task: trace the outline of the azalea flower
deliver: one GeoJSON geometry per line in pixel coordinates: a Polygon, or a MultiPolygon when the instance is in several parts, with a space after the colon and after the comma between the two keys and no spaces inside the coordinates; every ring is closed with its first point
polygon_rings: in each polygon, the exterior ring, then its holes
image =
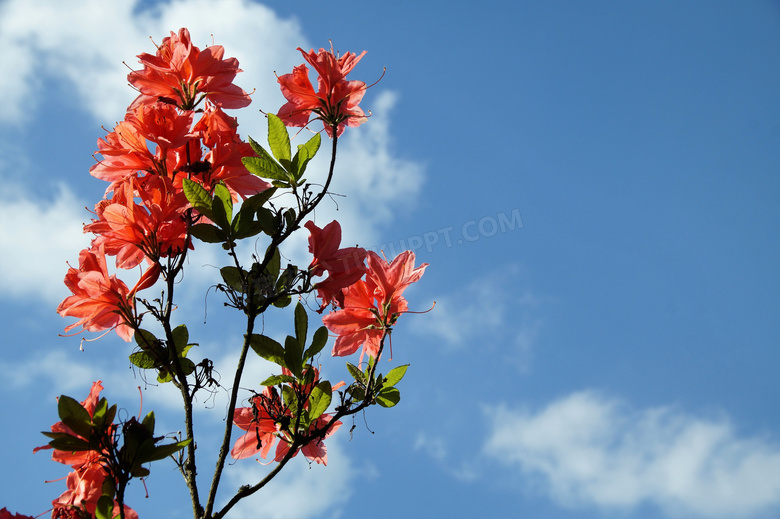
{"type": "Polygon", "coordinates": [[[309,251],[314,257],[309,267],[309,271],[312,276],[321,276],[326,272],[330,275],[324,280],[315,284],[321,302],[320,313],[332,302],[343,306],[344,297],[342,290],[351,285],[361,278],[367,269],[364,264],[366,256],[365,249],[358,247],[339,248],[341,240],[341,228],[339,222],[334,220],[321,229],[309,220],[304,226],[310,231],[309,244],[309,251]]]}
{"type": "MultiPolygon", "coordinates": [[[[52,459],[57,462],[76,468],[82,468],[97,463],[99,459],[99,454],[93,451],[79,451],[73,452],[54,449],[52,455],[52,459]]],[[[99,400],[99,394],[104,389],[101,381],[95,381],[91,387],[90,392],[86,399],[80,403],[86,410],[91,418],[93,416],[99,400]]],[[[65,433],[75,437],[80,437],[85,440],[90,440],[80,436],[74,432],[66,425],[60,421],[51,426],[51,432],[56,433],[65,433]]],[[[43,450],[52,449],[49,444],[34,448],[33,453],[43,450]]]]}
{"type": "Polygon", "coordinates": [[[124,282],[109,274],[107,268],[104,247],[100,245],[97,250],[89,249],[82,250],[79,257],[79,269],[69,268],[64,282],[74,295],[68,297],[58,306],[57,311],[63,317],[69,316],[80,318],[77,322],[65,328],[66,333],[80,325],[83,330],[94,332],[115,329],[118,335],[128,342],[132,338],[136,324],[133,312],[133,293],[124,282]]]}
{"type": "Polygon", "coordinates": [[[241,459],[259,454],[265,460],[276,439],[276,434],[278,430],[278,425],[268,412],[269,407],[278,406],[281,402],[273,387],[265,387],[262,393],[253,397],[251,407],[235,408],[233,420],[234,424],[241,429],[248,432],[237,439],[231,451],[231,456],[235,459],[241,459]]]}
{"type": "MultiPolygon", "coordinates": [[[[294,418],[290,409],[286,407],[274,387],[265,387],[262,392],[252,398],[250,407],[236,408],[233,421],[236,426],[248,432],[236,440],[230,455],[235,459],[242,459],[259,454],[265,460],[274,444],[279,439],[273,461],[280,462],[287,455],[294,440],[290,428],[294,426],[294,418]]],[[[306,458],[319,464],[327,465],[327,451],[323,440],[333,434],[342,424],[337,420],[328,431],[324,438],[315,438],[296,450],[292,457],[302,452],[306,458]]],[[[293,384],[294,393],[307,397],[319,382],[319,371],[314,366],[309,366],[306,371],[313,370],[313,377],[311,382],[305,385],[293,384]]],[[[313,432],[318,429],[322,429],[328,425],[332,418],[331,414],[323,414],[311,424],[309,431],[313,432]]],[[[346,384],[342,382],[332,387],[334,391],[346,384]]],[[[290,371],[283,367],[283,373],[288,376],[292,375],[290,371]]]]}
{"type": "Polygon", "coordinates": [[[130,177],[115,189],[113,199],[100,201],[95,208],[95,214],[99,217],[83,227],[86,232],[94,232],[96,236],[92,243],[92,249],[103,245],[107,255],[116,256],[116,264],[118,268],[129,269],[135,267],[145,259],[150,263],[156,263],[160,258],[174,255],[184,250],[187,236],[187,223],[184,213],[190,204],[181,190],[177,190],[170,179],[156,175],[150,175],[143,177],[130,177]],[[135,203],[134,193],[138,193],[141,203],[135,203]]]}
{"type": "Polygon", "coordinates": [[[164,38],[155,55],[144,53],[138,56],[140,62],[144,66],[143,70],[130,72],[127,80],[142,94],[130,105],[133,109],[140,105],[161,101],[178,106],[181,110],[192,110],[204,99],[230,109],[244,107],[252,103],[248,93],[232,83],[236,75],[240,71],[237,58],[224,58],[224,48],[218,44],[201,50],[192,44],[189,31],[183,27],[178,33],[171,32],[170,37],[164,38]]]}
{"type": "MultiPolygon", "coordinates": [[[[87,467],[70,472],[66,478],[67,490],[58,498],[52,501],[53,509],[52,518],[69,518],[94,517],[98,501],[102,495],[104,482],[107,476],[105,469],[99,465],[92,465],[87,467]]],[[[138,519],[138,514],[125,504],[124,509],[124,519],[138,519]]],[[[112,517],[119,517],[119,506],[115,499],[112,517]]]]}
{"type": "MultiPolygon", "coordinates": [[[[323,440],[329,437],[339,429],[343,422],[337,420],[328,430],[324,437],[313,439],[298,450],[309,460],[314,461],[319,464],[327,465],[327,450],[323,440]]],[[[292,444],[292,440],[289,432],[281,434],[280,441],[277,446],[276,452],[275,461],[280,462],[287,454],[292,444]]],[[[328,425],[332,418],[331,414],[324,414],[312,423],[310,430],[322,429],[328,425]]],[[[297,456],[298,452],[297,450],[292,457],[297,456]]]]}
{"type": "Polygon", "coordinates": [[[346,356],[355,352],[362,346],[360,363],[364,354],[374,357],[378,357],[382,339],[391,329],[400,315],[408,310],[407,300],[401,294],[410,284],[419,280],[427,267],[427,262],[416,268],[414,268],[415,256],[411,251],[402,252],[390,264],[373,251],[368,251],[367,256],[367,266],[366,279],[358,281],[344,290],[344,301],[343,308],[331,313],[323,318],[323,323],[329,330],[337,335],[332,354],[336,356],[346,356]]]}
{"type": "Polygon", "coordinates": [[[7,510],[4,506],[0,511],[0,519],[34,519],[34,516],[28,516],[17,513],[18,514],[11,514],[11,512],[7,510]]]}
{"type": "Polygon", "coordinates": [[[309,71],[305,64],[294,67],[293,72],[277,77],[282,93],[288,102],[279,109],[278,115],[286,125],[299,127],[306,126],[312,113],[323,121],[327,134],[333,138],[333,126],[337,127],[337,135],[341,135],[345,126],[355,127],[364,123],[368,118],[358,105],[365,94],[366,84],[361,81],[346,81],[346,76],[366,53],[365,50],[359,55],[349,52],[343,56],[337,56],[332,52],[321,48],[317,53],[313,49],[307,53],[298,47],[304,58],[318,73],[318,91],[315,92],[309,79],[309,71]]]}
{"type": "Polygon", "coordinates": [[[122,121],[116,125],[113,131],[108,133],[104,139],[99,139],[97,152],[103,158],[89,169],[92,176],[111,183],[106,192],[113,190],[113,186],[140,171],[155,171],[157,159],[149,150],[145,137],[132,121],[122,121]]]}

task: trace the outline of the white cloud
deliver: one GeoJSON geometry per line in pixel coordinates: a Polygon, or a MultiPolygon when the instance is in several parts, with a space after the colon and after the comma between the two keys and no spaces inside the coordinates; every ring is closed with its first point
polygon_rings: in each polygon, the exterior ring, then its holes
{"type": "Polygon", "coordinates": [[[29,110],[43,93],[43,79],[65,80],[75,88],[79,102],[103,125],[122,119],[126,107],[136,94],[126,83],[127,67],[139,68],[135,56],[143,52],[155,52],[150,37],[158,43],[170,32],[185,26],[189,28],[195,44],[201,47],[215,43],[225,45],[227,56],[236,56],[246,73],[238,75],[237,83],[249,91],[257,87],[253,112],[260,107],[268,108],[267,102],[278,96],[273,72],[275,67],[291,68],[296,46],[305,45],[298,22],[280,19],[267,7],[245,0],[181,0],[162,4],[140,12],[136,0],[65,2],[57,0],[42,0],[31,3],[24,0],[9,0],[0,7],[0,46],[5,50],[0,57],[0,66],[15,73],[3,75],[0,82],[7,108],[0,116],[5,121],[20,122],[29,117],[29,110]]]}
{"type": "Polygon", "coordinates": [[[0,361],[0,375],[13,390],[27,390],[38,385],[45,380],[62,393],[74,392],[73,397],[83,399],[86,395],[92,382],[99,379],[97,366],[78,361],[76,356],[79,352],[67,352],[60,350],[39,355],[34,358],[18,362],[12,362],[0,361]],[[83,391],[83,395],[77,393],[83,391]]]}
{"type": "Polygon", "coordinates": [[[492,337],[504,337],[506,346],[503,350],[508,360],[521,371],[527,370],[532,349],[542,322],[534,313],[540,302],[530,290],[517,294],[509,291],[508,287],[518,286],[518,279],[507,280],[518,276],[518,269],[512,265],[493,273],[480,276],[455,292],[434,296],[436,307],[422,319],[414,320],[411,325],[416,333],[439,336],[448,347],[456,349],[471,343],[475,339],[482,337],[489,329],[492,337]]]}
{"type": "Polygon", "coordinates": [[[556,401],[540,411],[514,410],[501,406],[488,408],[492,431],[484,446],[484,453],[502,463],[516,467],[533,480],[540,476],[553,499],[567,506],[595,506],[607,509],[630,509],[645,503],[653,503],[673,516],[728,517],[751,517],[780,505],[780,445],[765,438],[740,438],[727,418],[710,419],[691,416],[671,408],[654,408],[636,411],[619,401],[590,392],[579,392],[556,401]]]}
{"type": "Polygon", "coordinates": [[[446,440],[441,437],[432,436],[424,433],[418,433],[413,446],[415,450],[425,454],[434,460],[446,471],[453,477],[461,481],[468,482],[474,481],[480,477],[480,473],[475,463],[471,460],[463,459],[461,454],[458,455],[459,461],[453,462],[450,455],[450,450],[446,440]]]}
{"type": "MultiPolygon", "coordinates": [[[[9,108],[0,113],[0,118],[10,123],[23,123],[32,113],[27,109],[45,94],[44,79],[70,84],[76,94],[77,103],[99,123],[110,127],[123,113],[136,94],[126,83],[127,66],[137,68],[135,55],[155,50],[149,36],[158,42],[171,31],[187,25],[196,44],[203,47],[213,42],[225,46],[227,56],[237,56],[244,71],[235,81],[248,91],[254,90],[252,106],[232,113],[239,117],[241,135],[251,135],[262,141],[267,133],[265,119],[257,110],[273,111],[283,103],[273,71],[285,72],[303,60],[295,47],[310,48],[297,21],[281,19],[267,7],[245,0],[178,0],[139,11],[136,0],[119,0],[109,3],[96,0],[74,3],[47,0],[31,3],[21,0],[9,0],[0,5],[0,66],[16,72],[0,77],[0,87],[9,108]]],[[[423,166],[398,157],[392,147],[390,115],[398,95],[373,89],[367,100],[375,115],[361,128],[349,129],[342,138],[332,192],[348,196],[347,200],[337,197],[339,209],[327,198],[315,215],[321,226],[336,217],[342,222],[345,244],[373,242],[378,226],[388,224],[397,208],[407,208],[414,202],[423,182],[423,166]]],[[[2,208],[4,250],[15,251],[3,258],[4,275],[3,286],[16,295],[32,293],[53,302],[60,298],[64,269],[59,268],[65,259],[75,260],[76,248],[71,240],[87,217],[81,208],[95,204],[75,202],[69,190],[62,187],[54,206],[34,201],[19,188],[16,202],[2,208]],[[41,252],[41,238],[56,220],[63,232],[41,252]],[[29,251],[38,252],[31,262],[29,251]],[[54,262],[54,268],[40,268],[54,262]]],[[[301,231],[284,248],[292,260],[306,264],[307,233],[301,231]]],[[[329,162],[329,141],[325,139],[318,161],[309,167],[310,176],[324,180],[329,162]]],[[[193,258],[193,266],[222,263],[212,250],[193,258]]],[[[190,280],[214,279],[209,268],[192,271],[190,280]]]]}
{"type": "Polygon", "coordinates": [[[89,215],[84,212],[84,203],[79,201],[67,187],[60,185],[53,200],[33,200],[18,186],[3,185],[0,189],[0,196],[5,202],[0,205],[0,251],[0,289],[8,296],[20,298],[38,297],[49,303],[56,304],[69,294],[63,283],[67,267],[66,260],[77,266],[79,250],[89,245],[89,238],[82,233],[82,225],[89,215]]]}
{"type": "MultiPolygon", "coordinates": [[[[315,517],[340,517],[340,509],[350,498],[355,479],[364,472],[369,475],[368,470],[355,468],[343,444],[343,438],[347,436],[340,431],[326,441],[328,452],[328,467],[315,464],[309,465],[300,454],[295,458],[265,487],[256,494],[245,499],[233,508],[229,515],[238,519],[265,517],[269,519],[303,519],[315,517]]],[[[225,475],[229,484],[224,485],[225,496],[242,485],[258,483],[270,469],[251,459],[236,460],[234,465],[226,467],[225,475]]]]}

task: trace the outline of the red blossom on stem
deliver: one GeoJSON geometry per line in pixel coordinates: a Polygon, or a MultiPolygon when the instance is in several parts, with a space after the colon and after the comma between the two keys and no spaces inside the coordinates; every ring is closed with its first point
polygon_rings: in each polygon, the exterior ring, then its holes
{"type": "MultiPolygon", "coordinates": [[[[274,387],[265,387],[262,392],[251,399],[251,407],[235,408],[233,421],[236,426],[248,432],[236,440],[230,455],[235,459],[242,459],[259,454],[265,460],[274,444],[279,439],[273,460],[280,463],[287,454],[294,441],[291,429],[295,424],[295,418],[289,408],[285,406],[274,387]]],[[[327,450],[324,444],[324,439],[330,436],[343,424],[336,420],[330,427],[324,437],[314,438],[301,447],[297,448],[292,457],[296,456],[300,450],[307,459],[327,466],[327,450]]],[[[293,383],[292,387],[296,394],[306,402],[304,408],[308,408],[308,397],[312,390],[319,382],[319,371],[310,365],[304,374],[304,378],[308,370],[313,370],[313,381],[304,385],[293,383]]],[[[329,414],[323,414],[308,427],[311,434],[328,426],[333,417],[329,414]]],[[[291,372],[283,367],[283,374],[290,376],[291,372]]],[[[341,383],[333,387],[334,391],[345,384],[341,383]]]]}
{"type": "MultiPolygon", "coordinates": [[[[75,451],[65,451],[53,448],[52,460],[70,466],[73,470],[66,478],[67,490],[58,498],[52,501],[53,508],[52,518],[69,518],[94,517],[98,501],[102,495],[104,483],[109,474],[103,465],[101,452],[93,450],[75,451]]],[[[113,445],[116,428],[113,424],[104,431],[102,438],[86,438],[76,433],[61,421],[51,426],[52,433],[64,433],[91,443],[97,443],[107,446],[113,445]]],[[[81,404],[90,416],[93,417],[103,388],[101,381],[95,381],[87,397],[81,404]]],[[[138,519],[137,513],[125,505],[125,519],[138,519]]],[[[52,449],[50,444],[34,448],[33,453],[43,450],[52,449]]],[[[119,513],[119,508],[115,501],[114,516],[119,513]]]]}
{"type": "Polygon", "coordinates": [[[11,512],[7,510],[4,506],[0,511],[0,519],[34,519],[34,516],[28,516],[17,513],[12,515],[11,512]]]}
{"type": "Polygon", "coordinates": [[[64,317],[68,316],[80,318],[77,322],[66,327],[64,331],[68,332],[79,325],[84,330],[94,332],[115,329],[118,335],[126,341],[130,340],[134,332],[135,319],[133,311],[134,299],[126,284],[113,275],[108,274],[104,249],[101,245],[97,250],[85,249],[79,255],[79,269],[71,267],[66,274],[65,283],[73,294],[65,299],[58,307],[57,312],[64,317]]]}
{"type": "Polygon", "coordinates": [[[127,79],[141,94],[130,107],[161,101],[176,105],[183,110],[193,110],[204,98],[212,103],[233,109],[248,106],[252,100],[245,91],[232,83],[236,75],[240,71],[237,58],[224,58],[224,49],[220,44],[201,49],[192,44],[189,32],[186,28],[181,28],[178,33],[171,32],[169,37],[164,38],[155,55],[145,53],[138,55],[139,60],[144,66],[143,70],[130,72],[127,79]]]}
{"type": "Polygon", "coordinates": [[[344,291],[344,301],[343,308],[331,313],[323,318],[323,322],[328,329],[337,335],[332,354],[336,356],[345,356],[353,353],[362,346],[361,363],[364,353],[375,358],[378,354],[382,339],[390,330],[400,315],[409,310],[406,300],[401,294],[412,283],[418,281],[424,273],[427,263],[414,268],[415,256],[413,252],[407,251],[399,254],[390,264],[373,251],[367,253],[367,265],[366,280],[359,280],[344,291]]]}
{"type": "Polygon", "coordinates": [[[341,135],[345,126],[355,127],[364,123],[368,119],[362,109],[358,106],[365,93],[366,85],[363,81],[347,81],[346,76],[366,53],[365,50],[359,55],[349,52],[343,56],[337,56],[332,52],[321,48],[317,53],[313,49],[307,53],[298,48],[307,62],[314,68],[318,75],[318,91],[315,92],[309,79],[309,71],[305,64],[294,67],[293,72],[277,77],[282,93],[288,102],[279,109],[278,115],[287,126],[301,127],[306,126],[313,112],[324,124],[325,130],[329,136],[333,137],[333,126],[337,127],[337,135],[341,135]]]}
{"type": "Polygon", "coordinates": [[[327,272],[329,276],[324,280],[315,284],[321,302],[320,313],[332,302],[342,307],[344,300],[343,290],[361,278],[366,271],[365,263],[366,253],[365,249],[358,247],[339,248],[341,240],[341,228],[339,222],[334,220],[321,229],[316,226],[311,220],[304,225],[310,231],[309,242],[309,251],[314,257],[309,267],[310,275],[315,276],[320,276],[327,272]]]}

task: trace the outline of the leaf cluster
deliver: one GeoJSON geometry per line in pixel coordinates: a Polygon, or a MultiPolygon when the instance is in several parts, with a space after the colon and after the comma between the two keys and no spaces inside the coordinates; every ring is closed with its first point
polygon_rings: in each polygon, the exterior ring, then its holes
{"type": "Polygon", "coordinates": [[[135,339],[140,350],[130,355],[129,359],[133,365],[143,369],[156,369],[158,374],[157,379],[160,383],[171,382],[176,372],[175,362],[179,364],[184,375],[188,376],[194,371],[196,366],[194,362],[186,356],[190,349],[198,344],[189,342],[189,334],[185,324],[181,324],[171,331],[171,340],[161,340],[149,331],[140,329],[135,332],[135,339]]]}
{"type": "Polygon", "coordinates": [[[318,151],[321,143],[320,133],[315,134],[309,141],[304,144],[298,145],[296,154],[291,156],[291,144],[286,127],[279,117],[273,114],[268,114],[268,140],[271,151],[270,155],[259,143],[250,138],[249,143],[257,155],[256,157],[246,157],[242,159],[244,166],[252,173],[262,178],[269,179],[275,187],[282,188],[295,189],[305,183],[303,176],[308,164],[318,151]]]}

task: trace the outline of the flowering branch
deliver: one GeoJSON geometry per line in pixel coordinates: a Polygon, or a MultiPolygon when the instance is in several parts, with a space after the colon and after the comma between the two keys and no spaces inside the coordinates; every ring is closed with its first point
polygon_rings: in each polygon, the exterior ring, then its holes
{"type": "Polygon", "coordinates": [[[194,519],[222,519],[236,503],[266,486],[298,452],[319,464],[328,464],[324,441],[342,425],[340,420],[375,404],[391,408],[401,399],[397,386],[409,365],[395,367],[385,376],[376,373],[384,345],[400,315],[409,310],[402,291],[422,276],[427,264],[415,268],[414,254],[408,250],[389,262],[360,247],[341,248],[341,226],[336,220],[321,228],[308,218],[328,193],[335,171],[338,141],[345,128],[363,124],[368,118],[359,105],[368,86],[345,78],[365,54],[299,50],[318,75],[316,92],[309,80],[305,63],[277,79],[287,103],[267,118],[269,151],[252,139],[246,144],[236,133],[237,121],[222,110],[247,106],[251,97],[232,82],[239,70],[236,58],[225,58],[221,45],[198,49],[185,28],[164,39],[155,54],[138,55],[144,69],[130,72],[127,79],[139,92],[122,121],[97,144],[101,159],[89,170],[93,176],[109,182],[105,198],[95,205],[93,221],[84,227],[95,236],[89,248],[79,254],[79,268],[70,268],[64,280],[73,293],[57,308],[61,315],[79,319],[66,328],[95,332],[113,330],[127,342],[134,337],[137,348],[129,358],[139,369],[156,370],[158,383],[172,382],[181,394],[185,424],[184,439],[168,445],[156,445],[165,437],[153,437],[154,415],[113,425],[115,408],[98,399],[99,382],[83,403],[60,397],[60,422],[51,428],[53,458],[74,468],[67,493],[54,502],[55,512],[99,519],[137,519],[137,514],[124,505],[125,487],[131,478],[148,476],[146,464],[172,455],[190,492],[194,519]],[[221,245],[233,263],[221,268],[217,290],[225,295],[227,305],[243,312],[247,321],[229,395],[228,416],[204,508],[198,490],[193,405],[196,392],[219,384],[210,376],[214,365],[207,357],[196,363],[187,356],[193,346],[186,325],[173,323],[176,282],[196,241],[221,245]],[[234,458],[267,457],[275,444],[274,469],[256,484],[241,486],[220,511],[213,511],[228,453],[234,458]],[[294,332],[282,343],[255,331],[256,318],[273,306],[282,308],[310,293],[319,300],[318,314],[331,309],[309,339],[307,310],[299,301],[294,308],[294,332]],[[293,155],[287,126],[305,126],[318,119],[333,142],[326,181],[316,195],[303,177],[322,140],[318,132],[293,155]],[[331,384],[313,363],[328,342],[329,331],[336,335],[333,356],[348,356],[361,349],[359,366],[368,354],[366,369],[346,363],[354,382],[331,384]],[[264,389],[251,395],[249,408],[237,406],[249,349],[280,367],[280,372],[259,383],[264,389]],[[289,264],[282,270],[280,247],[301,226],[309,231],[309,251],[314,257],[306,269],[289,264]],[[242,266],[236,248],[239,240],[265,234],[269,242],[261,260],[254,256],[248,269],[242,266]],[[143,266],[142,276],[132,288],[108,272],[107,257],[114,257],[118,270],[143,266]],[[277,209],[270,200],[278,190],[294,195],[295,207],[277,209]],[[162,275],[164,286],[160,298],[149,301],[138,294],[156,285],[162,275]],[[163,328],[160,338],[142,326],[143,318],[150,316],[163,328]],[[233,424],[246,432],[231,446],[233,424]],[[337,390],[340,401],[333,414],[326,413],[337,390]]]}

